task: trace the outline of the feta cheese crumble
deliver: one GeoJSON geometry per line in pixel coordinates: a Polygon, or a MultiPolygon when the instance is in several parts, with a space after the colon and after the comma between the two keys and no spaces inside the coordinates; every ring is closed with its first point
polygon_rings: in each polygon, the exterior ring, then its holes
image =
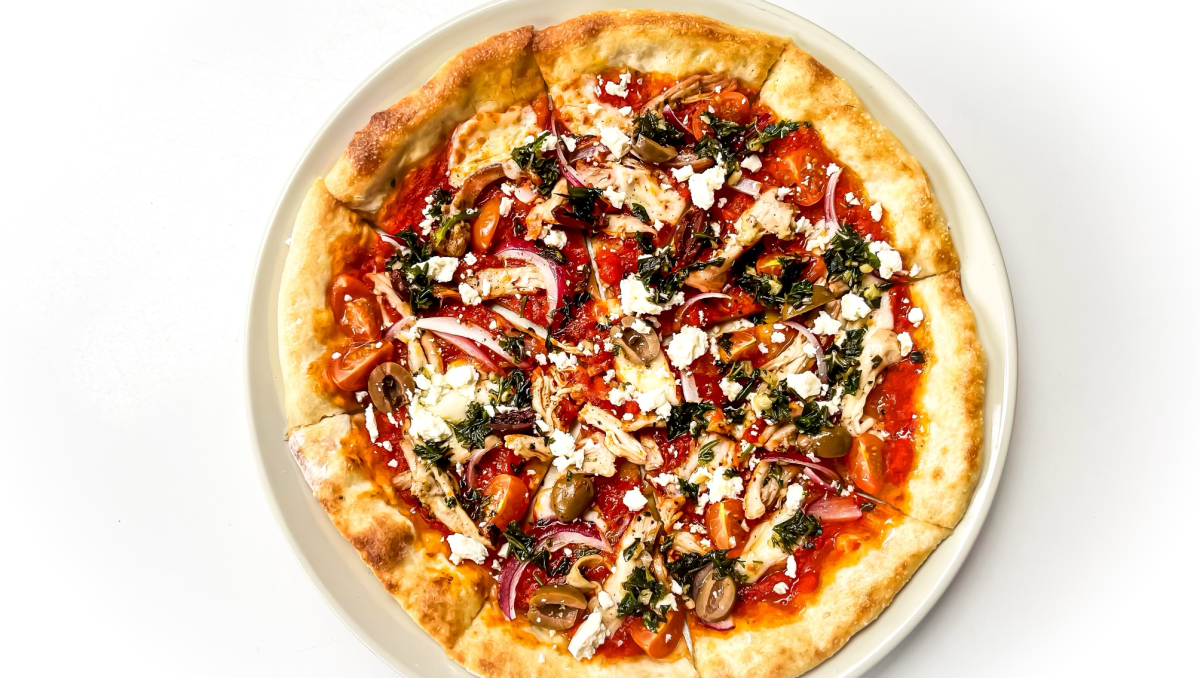
{"type": "Polygon", "coordinates": [[[488,551],[482,544],[466,536],[456,533],[448,536],[447,541],[451,550],[450,559],[453,564],[458,565],[464,560],[469,560],[483,565],[488,556],[488,551]]]}
{"type": "Polygon", "coordinates": [[[888,243],[883,241],[874,241],[869,244],[868,248],[879,259],[880,265],[878,270],[879,276],[885,279],[889,279],[897,272],[902,270],[903,266],[900,254],[888,243]]]}
{"type": "Polygon", "coordinates": [[[919,326],[924,318],[924,312],[918,307],[913,307],[909,312],[907,316],[908,320],[915,326],[919,326]]]}
{"type": "Polygon", "coordinates": [[[825,311],[820,311],[817,317],[814,321],[813,330],[814,334],[829,336],[834,335],[841,329],[841,322],[833,318],[825,311]]]}
{"type": "Polygon", "coordinates": [[[713,206],[715,199],[714,192],[725,184],[725,170],[723,165],[718,164],[701,173],[692,176],[687,180],[692,201],[696,206],[706,210],[713,206]]]}
{"type": "Polygon", "coordinates": [[[851,293],[847,293],[841,299],[841,315],[842,319],[849,321],[859,320],[868,316],[871,312],[871,308],[861,296],[851,293]]]}
{"type": "Polygon", "coordinates": [[[688,367],[697,359],[704,354],[708,344],[708,337],[704,330],[694,326],[686,325],[673,335],[667,347],[667,354],[673,364],[680,369],[688,367]]]}
{"type": "Polygon", "coordinates": [[[455,257],[434,256],[426,261],[427,267],[426,271],[428,276],[435,282],[444,283],[450,282],[459,264],[459,259],[455,257]]]}
{"type": "Polygon", "coordinates": [[[572,655],[577,659],[588,659],[592,657],[597,649],[606,639],[606,628],[603,623],[603,611],[597,608],[587,617],[577,630],[570,642],[568,648],[572,655]]]}
{"type": "Polygon", "coordinates": [[[631,510],[636,512],[640,511],[647,505],[647,501],[644,495],[638,489],[629,489],[624,495],[622,500],[623,504],[631,510]]]}
{"type": "Polygon", "coordinates": [[[482,303],[482,298],[479,292],[469,285],[465,283],[459,283],[459,292],[463,303],[467,305],[478,305],[482,303]]]}
{"type": "Polygon", "coordinates": [[[599,129],[600,142],[612,152],[614,160],[623,157],[628,151],[631,145],[631,139],[622,131],[619,128],[611,126],[601,126],[599,129]]]}
{"type": "Polygon", "coordinates": [[[908,332],[904,332],[897,335],[900,347],[901,357],[907,357],[913,348],[913,342],[911,336],[908,332]]]}

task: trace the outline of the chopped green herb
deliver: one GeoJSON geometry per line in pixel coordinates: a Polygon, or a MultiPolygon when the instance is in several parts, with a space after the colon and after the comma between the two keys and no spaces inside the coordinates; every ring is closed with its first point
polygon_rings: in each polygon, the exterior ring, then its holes
{"type": "Polygon", "coordinates": [[[449,450],[447,441],[443,440],[441,441],[430,441],[423,444],[414,446],[414,454],[428,466],[440,465],[448,459],[449,450]]]}
{"type": "Polygon", "coordinates": [[[823,532],[818,519],[798,509],[795,514],[773,528],[772,544],[786,552],[793,551],[798,544],[807,549],[813,549],[812,538],[818,536],[823,532]]]}
{"type": "Polygon", "coordinates": [[[768,124],[757,130],[757,133],[747,138],[746,143],[747,150],[754,151],[760,150],[770,141],[780,139],[799,129],[800,124],[794,121],[782,120],[777,122],[768,124]]]}
{"type": "Polygon", "coordinates": [[[828,278],[830,282],[842,280],[856,290],[864,274],[880,267],[879,258],[869,250],[869,243],[847,223],[834,236],[826,250],[822,255],[828,270],[828,278]]]}
{"type": "Polygon", "coordinates": [[[643,205],[636,203],[630,203],[630,211],[633,216],[638,219],[641,223],[648,224],[652,221],[646,209],[643,205]]]}
{"type": "Polygon", "coordinates": [[[547,131],[541,133],[531,142],[512,150],[512,159],[523,169],[528,170],[537,176],[540,181],[537,189],[542,195],[547,196],[551,193],[561,176],[556,159],[549,154],[543,154],[541,150],[542,143],[551,134],[547,131]]]}
{"type": "Polygon", "coordinates": [[[712,404],[683,402],[673,407],[667,421],[667,434],[670,441],[686,433],[698,436],[706,430],[708,425],[707,413],[715,408],[712,404]]]}

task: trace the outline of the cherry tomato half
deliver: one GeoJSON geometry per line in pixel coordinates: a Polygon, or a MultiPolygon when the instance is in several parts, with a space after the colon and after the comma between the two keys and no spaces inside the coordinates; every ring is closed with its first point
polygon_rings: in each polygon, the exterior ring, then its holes
{"type": "Polygon", "coordinates": [[[744,514],[741,501],[736,499],[725,499],[707,506],[705,513],[705,521],[711,541],[717,549],[733,549],[744,546],[747,536],[747,532],[742,526],[744,519],[744,514]]]}
{"type": "Polygon", "coordinates": [[[716,117],[740,124],[747,124],[751,118],[750,103],[748,98],[744,93],[733,91],[724,91],[719,94],[710,103],[716,117]]]}
{"type": "Polygon", "coordinates": [[[501,530],[507,527],[509,523],[522,517],[528,507],[530,496],[528,487],[516,476],[502,473],[491,480],[484,491],[484,495],[488,497],[487,513],[490,517],[488,521],[501,530]]]}
{"type": "Polygon", "coordinates": [[[490,249],[501,218],[500,209],[500,204],[502,197],[501,193],[497,193],[480,205],[479,213],[472,225],[472,234],[471,241],[472,251],[477,254],[486,254],[490,249]]]}
{"type": "Polygon", "coordinates": [[[372,287],[365,282],[349,274],[343,273],[336,278],[331,289],[331,305],[335,319],[344,333],[357,342],[375,341],[380,337],[381,323],[380,315],[372,287]]]}
{"type": "Polygon", "coordinates": [[[358,345],[350,348],[330,363],[330,376],[338,388],[347,391],[360,391],[366,388],[369,375],[376,366],[391,359],[393,352],[393,345],[389,342],[377,342],[358,345]]]}
{"type": "Polygon", "coordinates": [[[870,433],[864,433],[855,439],[847,460],[847,469],[851,479],[855,485],[865,492],[876,495],[883,487],[884,481],[883,441],[878,437],[870,433]]]}
{"type": "Polygon", "coordinates": [[[783,153],[777,158],[768,160],[767,165],[768,172],[778,178],[783,184],[794,187],[793,200],[801,205],[810,206],[824,198],[826,165],[815,150],[810,148],[800,148],[783,153]]]}
{"type": "Polygon", "coordinates": [[[670,655],[678,644],[682,636],[684,615],[680,610],[671,610],[667,612],[665,623],[660,623],[656,630],[650,631],[641,619],[635,619],[629,626],[630,633],[635,643],[639,646],[651,657],[657,659],[663,659],[670,655]]]}

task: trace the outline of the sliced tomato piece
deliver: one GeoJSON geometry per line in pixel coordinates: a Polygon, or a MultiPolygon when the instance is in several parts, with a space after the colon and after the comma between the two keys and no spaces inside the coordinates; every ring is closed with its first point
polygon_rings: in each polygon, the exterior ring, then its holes
{"type": "Polygon", "coordinates": [[[725,91],[718,94],[710,103],[713,109],[713,114],[721,119],[730,120],[739,124],[747,124],[752,118],[749,99],[744,93],[733,91],[725,91]]]}
{"type": "Polygon", "coordinates": [[[723,347],[718,347],[720,357],[723,362],[729,363],[742,358],[757,345],[758,340],[753,331],[747,330],[738,330],[730,334],[730,341],[728,351],[723,347]]]}
{"type": "Polygon", "coordinates": [[[813,255],[809,262],[804,274],[805,279],[815,284],[827,275],[827,267],[822,257],[813,255]]]}
{"type": "Polygon", "coordinates": [[[872,433],[865,433],[858,436],[853,443],[847,461],[847,469],[851,479],[862,491],[872,494],[876,494],[883,488],[884,480],[883,441],[872,433]]]}
{"type": "Polygon", "coordinates": [[[635,643],[645,651],[651,657],[657,659],[664,659],[672,653],[682,637],[684,614],[678,610],[669,610],[666,616],[666,622],[658,624],[657,630],[649,630],[641,619],[635,619],[629,626],[630,633],[635,643]]]}
{"type": "Polygon", "coordinates": [[[472,225],[472,251],[477,254],[486,254],[491,248],[501,218],[500,205],[503,195],[496,193],[481,205],[479,212],[472,225]]]}
{"type": "Polygon", "coordinates": [[[811,148],[799,148],[785,152],[776,158],[770,159],[765,163],[767,171],[782,183],[795,188],[791,200],[805,206],[813,205],[823,198],[826,184],[825,171],[826,164],[816,150],[811,148]]]}
{"type": "Polygon", "coordinates": [[[491,479],[483,494],[488,497],[487,513],[490,523],[502,530],[507,527],[510,522],[523,516],[529,504],[530,494],[528,487],[516,475],[502,474],[491,479]]]}
{"type": "Polygon", "coordinates": [[[774,275],[779,276],[782,272],[782,266],[779,254],[765,254],[758,257],[756,261],[756,269],[759,274],[764,275],[774,275]]]}
{"type": "Polygon", "coordinates": [[[786,326],[781,329],[776,329],[774,323],[755,326],[752,331],[759,344],[759,348],[751,352],[746,356],[755,367],[759,367],[776,357],[790,344],[790,340],[796,335],[796,331],[786,326]],[[775,342],[777,335],[782,335],[782,341],[775,342]]]}
{"type": "Polygon", "coordinates": [[[745,518],[741,500],[729,498],[709,505],[705,512],[705,521],[709,536],[714,546],[719,549],[737,549],[745,545],[748,532],[742,526],[745,518]]]}
{"type": "Polygon", "coordinates": [[[351,274],[343,273],[336,278],[331,288],[331,307],[335,318],[343,332],[357,342],[375,341],[380,337],[381,323],[380,313],[374,295],[372,286],[351,274]]]}
{"type": "Polygon", "coordinates": [[[330,363],[330,376],[338,388],[347,391],[360,391],[365,389],[371,371],[378,365],[391,359],[394,350],[391,342],[375,342],[353,346],[330,363]]]}

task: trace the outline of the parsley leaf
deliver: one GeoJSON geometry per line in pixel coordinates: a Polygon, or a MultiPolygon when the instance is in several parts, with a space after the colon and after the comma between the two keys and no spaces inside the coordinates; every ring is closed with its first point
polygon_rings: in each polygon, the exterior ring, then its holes
{"type": "Polygon", "coordinates": [[[497,392],[493,396],[493,404],[498,405],[506,405],[519,410],[530,407],[532,402],[531,385],[526,373],[519,369],[513,369],[499,380],[497,392]]]}
{"type": "Polygon", "coordinates": [[[818,519],[799,510],[794,515],[773,527],[772,544],[784,551],[789,552],[794,550],[798,543],[805,549],[813,549],[811,538],[822,535],[822,529],[818,519]]]}
{"type": "Polygon", "coordinates": [[[752,151],[757,151],[763,148],[769,141],[783,138],[800,127],[799,122],[784,120],[768,124],[758,130],[756,134],[746,140],[746,149],[752,151]]]}
{"type": "Polygon", "coordinates": [[[668,439],[673,440],[686,433],[691,433],[694,437],[699,435],[708,427],[707,413],[715,409],[714,405],[707,403],[698,403],[684,402],[672,408],[668,419],[667,428],[668,439]]]}
{"type": "Polygon", "coordinates": [[[468,409],[466,417],[460,422],[452,425],[456,439],[469,450],[475,450],[483,447],[485,438],[491,431],[490,423],[492,419],[483,405],[478,402],[472,402],[468,409]]]}
{"type": "Polygon", "coordinates": [[[826,250],[822,255],[828,270],[828,278],[830,282],[842,280],[855,289],[860,282],[863,274],[880,267],[879,258],[869,250],[869,243],[847,223],[834,236],[826,250]]]}
{"type": "Polygon", "coordinates": [[[631,203],[630,208],[630,213],[643,224],[647,224],[651,223],[651,219],[646,208],[642,205],[638,203],[631,203]]]}
{"type": "Polygon", "coordinates": [[[509,545],[509,554],[524,562],[530,562],[536,559],[541,553],[536,547],[537,542],[532,536],[525,533],[520,527],[516,521],[511,521],[502,533],[509,545]]]}
{"type": "Polygon", "coordinates": [[[666,621],[665,610],[656,609],[653,605],[667,593],[666,586],[652,576],[646,567],[640,566],[635,568],[627,579],[622,585],[622,589],[626,592],[618,606],[618,614],[622,616],[641,616],[645,627],[652,631],[656,631],[659,625],[666,621]]]}
{"type": "Polygon", "coordinates": [[[715,459],[715,447],[719,441],[718,439],[714,439],[701,447],[698,453],[698,463],[702,466],[706,466],[715,459]]]}
{"type": "Polygon", "coordinates": [[[800,433],[811,436],[820,433],[823,428],[830,425],[829,414],[825,407],[819,405],[814,401],[806,401],[803,406],[803,412],[792,421],[800,433]]]}
{"type": "Polygon", "coordinates": [[[523,337],[518,334],[501,334],[498,340],[501,348],[519,362],[525,357],[525,343],[523,337]]]}
{"type": "Polygon", "coordinates": [[[634,119],[634,130],[635,136],[639,135],[644,136],[664,146],[676,146],[684,143],[684,133],[671,124],[666,122],[664,118],[648,109],[634,119]]]}
{"type": "Polygon", "coordinates": [[[556,160],[552,155],[542,153],[541,146],[550,133],[546,131],[541,133],[531,142],[512,150],[512,159],[523,169],[529,171],[538,177],[540,182],[536,189],[543,195],[548,196],[561,177],[556,160]]]}
{"type": "Polygon", "coordinates": [[[866,333],[866,327],[855,330],[850,330],[846,332],[840,345],[835,342],[826,353],[826,359],[828,367],[828,374],[831,382],[842,386],[844,395],[853,395],[857,393],[860,379],[859,359],[862,355],[864,338],[866,333]]]}
{"type": "Polygon", "coordinates": [[[428,466],[440,465],[448,459],[449,450],[447,441],[443,440],[441,441],[430,441],[423,444],[414,446],[414,454],[428,466]]]}

